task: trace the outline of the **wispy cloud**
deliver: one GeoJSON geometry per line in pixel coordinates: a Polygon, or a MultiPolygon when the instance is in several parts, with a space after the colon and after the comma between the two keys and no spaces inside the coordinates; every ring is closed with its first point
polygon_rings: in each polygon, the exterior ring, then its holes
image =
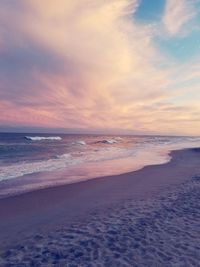
{"type": "MultiPolygon", "coordinates": [[[[108,1],[96,0],[58,0],[20,0],[16,1],[0,0],[0,8],[0,35],[0,120],[1,124],[71,128],[106,129],[123,129],[156,132],[179,132],[184,133],[189,130],[184,125],[184,118],[188,118],[184,112],[184,103],[176,105],[173,101],[174,93],[171,89],[173,75],[178,71],[176,66],[169,70],[171,61],[161,55],[154,42],[154,29],[150,26],[136,22],[134,15],[140,1],[135,0],[112,0],[108,1]],[[171,116],[177,123],[170,125],[171,116]],[[181,117],[180,124],[176,121],[181,117]]],[[[199,113],[195,110],[187,110],[192,118],[194,112],[199,113]]],[[[178,11],[179,16],[182,11],[178,11]]]]}
{"type": "MultiPolygon", "coordinates": [[[[135,24],[129,14],[133,14],[138,5],[136,1],[121,1],[91,1],[85,0],[81,2],[77,0],[71,1],[61,1],[57,4],[53,1],[35,1],[21,1],[27,11],[23,14],[17,12],[13,14],[12,21],[8,21],[6,12],[4,21],[20,38],[13,41],[7,48],[8,39],[4,40],[5,44],[3,68],[5,72],[2,78],[3,82],[1,86],[9,87],[9,91],[1,90],[1,98],[19,106],[40,106],[42,117],[45,111],[53,114],[52,118],[56,115],[65,126],[69,127],[72,122],[70,115],[76,123],[99,127],[103,124],[111,125],[111,121],[124,110],[129,110],[135,101],[142,101],[154,94],[158,98],[163,97],[163,88],[165,84],[165,75],[154,66],[158,55],[153,47],[151,29],[147,27],[135,24]],[[107,123],[105,117],[110,118],[107,123]]],[[[125,125],[130,128],[132,119],[130,118],[129,124],[125,125]]],[[[14,11],[11,5],[9,12],[14,11]]]]}
{"type": "Polygon", "coordinates": [[[173,36],[180,32],[182,30],[183,26],[187,24],[191,19],[195,17],[196,13],[194,5],[195,1],[196,0],[166,0],[165,12],[163,18],[163,22],[168,33],[173,36]]]}

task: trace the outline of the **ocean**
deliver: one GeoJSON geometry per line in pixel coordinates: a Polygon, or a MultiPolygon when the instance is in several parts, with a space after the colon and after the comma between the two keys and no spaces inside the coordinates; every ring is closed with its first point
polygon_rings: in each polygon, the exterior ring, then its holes
{"type": "Polygon", "coordinates": [[[47,187],[73,183],[89,179],[129,172],[140,169],[147,165],[161,164],[170,161],[169,151],[193,147],[200,147],[200,137],[157,136],[131,136],[77,135],[61,134],[57,135],[49,134],[11,133],[0,133],[0,198],[47,187]]]}

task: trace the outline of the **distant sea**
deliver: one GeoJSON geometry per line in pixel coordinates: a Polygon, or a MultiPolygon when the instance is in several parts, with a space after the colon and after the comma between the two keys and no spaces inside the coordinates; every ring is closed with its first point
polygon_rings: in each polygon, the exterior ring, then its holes
{"type": "Polygon", "coordinates": [[[172,150],[194,147],[200,147],[200,137],[144,136],[134,136],[74,135],[63,134],[59,135],[48,134],[12,133],[0,133],[0,197],[21,193],[51,186],[72,183],[94,178],[128,172],[137,170],[147,165],[161,164],[170,160],[169,152],[172,150]]]}

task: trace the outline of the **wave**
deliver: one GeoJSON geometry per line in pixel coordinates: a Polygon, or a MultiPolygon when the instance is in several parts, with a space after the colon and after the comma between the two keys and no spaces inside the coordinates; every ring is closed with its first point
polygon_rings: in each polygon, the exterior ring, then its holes
{"type": "Polygon", "coordinates": [[[54,158],[58,159],[70,159],[72,157],[70,153],[65,153],[67,154],[58,155],[54,158]]]}
{"type": "Polygon", "coordinates": [[[97,143],[109,144],[113,144],[118,143],[116,139],[107,139],[103,140],[97,141],[97,143]]]}
{"type": "Polygon", "coordinates": [[[124,139],[120,137],[115,137],[114,139],[118,141],[122,141],[124,139]]]}
{"type": "Polygon", "coordinates": [[[38,173],[43,172],[48,172],[52,171],[61,170],[70,166],[77,165],[75,164],[79,164],[83,161],[82,160],[77,158],[73,158],[70,154],[65,154],[61,155],[57,155],[55,158],[51,159],[33,162],[24,162],[13,164],[9,166],[0,166],[0,181],[6,180],[19,177],[30,174],[38,173]]]}
{"type": "Polygon", "coordinates": [[[58,136],[51,136],[47,137],[41,136],[25,136],[25,139],[33,141],[37,141],[48,140],[62,140],[62,138],[58,136]]]}
{"type": "MultiPolygon", "coordinates": [[[[0,181],[11,179],[25,175],[42,172],[57,171],[67,171],[67,174],[64,179],[62,175],[54,180],[55,185],[59,181],[66,179],[72,179],[75,183],[81,176],[81,179],[87,179],[89,175],[91,178],[104,176],[123,173],[135,170],[147,165],[160,164],[168,161],[169,157],[168,153],[172,150],[195,147],[200,147],[200,138],[169,138],[168,143],[165,136],[163,143],[161,145],[161,137],[153,142],[151,137],[146,138],[142,137],[138,143],[130,138],[127,140],[124,136],[122,142],[117,142],[115,137],[109,138],[105,137],[105,139],[99,136],[94,138],[93,142],[89,139],[85,139],[87,142],[87,146],[81,147],[81,145],[85,145],[86,143],[83,139],[74,141],[75,144],[80,146],[70,146],[74,140],[70,139],[70,144],[67,146],[64,154],[58,154],[60,150],[55,150],[56,153],[49,159],[36,161],[33,156],[33,161],[23,161],[15,163],[11,163],[4,165],[0,161],[0,181]]],[[[44,140],[49,137],[35,136],[26,136],[31,140],[36,138],[40,140],[44,140]]],[[[50,175],[48,179],[54,179],[50,175]]],[[[57,139],[56,135],[52,137],[57,139]]],[[[26,184],[25,178],[24,183],[26,184]]]]}
{"type": "Polygon", "coordinates": [[[32,162],[24,162],[12,164],[13,165],[0,166],[0,181],[6,180],[30,174],[60,170],[74,166],[90,163],[104,162],[108,160],[123,158],[129,156],[132,151],[128,151],[124,149],[120,149],[115,147],[111,147],[107,148],[102,148],[98,150],[81,152],[79,151],[75,151],[71,153],[67,153],[59,155],[55,155],[55,157],[50,159],[32,162]]]}
{"type": "Polygon", "coordinates": [[[82,140],[78,140],[72,143],[74,145],[86,145],[86,142],[82,140]]]}

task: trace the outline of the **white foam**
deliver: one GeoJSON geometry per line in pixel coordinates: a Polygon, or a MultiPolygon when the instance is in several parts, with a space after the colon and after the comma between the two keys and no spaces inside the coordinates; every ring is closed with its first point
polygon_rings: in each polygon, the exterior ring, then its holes
{"type": "Polygon", "coordinates": [[[65,153],[67,154],[57,155],[56,158],[59,159],[71,159],[72,157],[70,153],[65,153]]]}
{"type": "Polygon", "coordinates": [[[64,155],[57,156],[53,159],[46,160],[33,162],[26,162],[18,163],[7,166],[1,166],[0,169],[0,181],[7,180],[14,178],[15,178],[29,174],[37,173],[42,172],[46,172],[64,169],[68,166],[72,166],[82,162],[82,160],[77,158],[73,158],[70,154],[62,154],[64,155]]]}
{"type": "Polygon", "coordinates": [[[78,140],[76,141],[75,141],[71,144],[76,145],[86,145],[86,142],[82,140],[78,140]]]}
{"type": "MultiPolygon", "coordinates": [[[[122,147],[122,144],[116,145],[98,146],[94,148],[94,144],[86,146],[88,149],[81,150],[77,148],[73,151],[56,156],[52,159],[40,161],[28,162],[22,162],[5,166],[0,166],[0,181],[6,180],[33,173],[55,171],[69,171],[62,179],[66,182],[76,182],[79,180],[86,180],[90,178],[118,174],[127,172],[137,170],[147,165],[160,164],[164,163],[170,160],[169,153],[171,150],[175,150],[185,148],[197,147],[200,146],[200,139],[190,138],[192,139],[179,139],[163,143],[155,141],[156,143],[149,142],[130,144],[130,147],[122,147]],[[92,169],[91,169],[87,166],[92,166],[92,169]]],[[[103,143],[112,144],[114,139],[106,139],[98,142],[103,143]]],[[[59,177],[54,177],[52,184],[58,183],[61,179],[60,175],[59,177]]],[[[43,183],[48,184],[48,179],[43,183]]],[[[80,139],[77,144],[81,141],[80,139]]]]}
{"type": "Polygon", "coordinates": [[[114,139],[118,141],[122,141],[124,139],[120,137],[115,137],[114,139]]]}
{"type": "Polygon", "coordinates": [[[118,140],[112,139],[107,139],[99,141],[98,142],[98,143],[111,144],[119,143],[116,141],[118,140]]]}
{"type": "Polygon", "coordinates": [[[38,161],[32,162],[23,162],[10,165],[6,166],[0,166],[0,181],[6,180],[34,173],[59,170],[83,164],[110,161],[117,159],[124,158],[133,155],[134,152],[132,150],[122,149],[115,147],[109,147],[107,148],[101,148],[97,151],[98,150],[90,151],[75,151],[71,153],[67,153],[60,155],[55,156],[55,158],[47,160],[38,161]]]}
{"type": "Polygon", "coordinates": [[[41,136],[26,136],[24,137],[28,140],[35,141],[50,140],[61,140],[63,139],[59,136],[51,136],[47,137],[41,136]]]}

